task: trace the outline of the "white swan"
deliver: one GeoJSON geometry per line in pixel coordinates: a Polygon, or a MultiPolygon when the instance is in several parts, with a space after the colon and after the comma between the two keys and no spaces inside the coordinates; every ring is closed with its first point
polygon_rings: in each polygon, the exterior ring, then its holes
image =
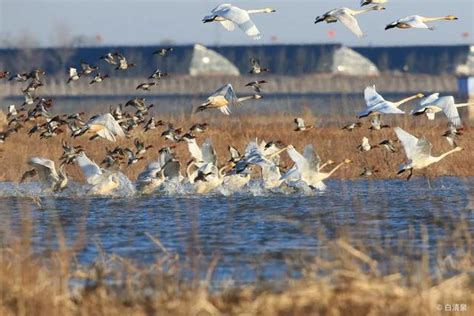
{"type": "Polygon", "coordinates": [[[231,111],[230,112],[229,106],[235,106],[239,103],[247,100],[254,99],[259,99],[263,97],[259,95],[255,95],[243,97],[238,98],[231,84],[226,84],[217,90],[211,95],[207,99],[207,101],[202,104],[197,108],[197,112],[213,108],[219,109],[223,113],[226,115],[230,115],[231,111]]]}
{"type": "Polygon", "coordinates": [[[403,114],[406,113],[398,108],[398,107],[403,104],[414,99],[424,97],[423,93],[419,93],[410,97],[408,97],[397,102],[391,102],[384,99],[376,90],[374,85],[365,88],[364,92],[364,96],[366,104],[366,110],[357,113],[358,118],[366,117],[370,115],[387,114],[403,114]]]}
{"type": "Polygon", "coordinates": [[[249,36],[256,40],[261,38],[260,32],[250,17],[250,14],[261,13],[271,13],[277,11],[271,8],[267,8],[254,10],[245,10],[237,7],[230,4],[221,4],[215,8],[211,11],[211,15],[205,16],[203,19],[203,23],[214,22],[220,22],[223,27],[229,31],[233,31],[236,25],[249,36]]]}
{"type": "Polygon", "coordinates": [[[339,21],[358,37],[360,38],[364,36],[364,34],[361,29],[355,16],[359,14],[371,11],[378,11],[386,9],[382,6],[377,5],[364,9],[358,10],[354,10],[344,7],[336,9],[331,10],[320,16],[316,17],[314,24],[324,21],[328,23],[334,23],[339,21]]]}
{"type": "Polygon", "coordinates": [[[461,147],[457,147],[441,155],[436,157],[431,155],[432,144],[425,138],[423,137],[419,139],[405,131],[399,127],[396,127],[394,130],[401,142],[404,148],[407,158],[409,159],[407,163],[402,164],[397,174],[400,174],[408,170],[410,173],[407,179],[408,181],[412,175],[413,170],[419,170],[425,168],[434,163],[438,162],[449,155],[456,152],[463,150],[461,147]]]}
{"type": "MultiPolygon", "coordinates": [[[[352,162],[351,160],[347,159],[335,167],[329,172],[321,172],[322,166],[320,166],[321,159],[316,153],[313,146],[311,144],[306,146],[302,156],[291,144],[288,148],[287,152],[290,157],[295,163],[295,167],[282,177],[289,179],[294,179],[297,172],[300,180],[312,188],[321,189],[325,188],[323,181],[329,177],[342,166],[352,162]]],[[[327,162],[324,166],[328,164],[327,162]]]]}
{"type": "Polygon", "coordinates": [[[449,96],[439,97],[439,93],[434,93],[429,96],[421,100],[419,105],[415,109],[411,111],[411,114],[415,116],[425,113],[429,120],[434,120],[435,114],[439,112],[443,112],[454,127],[461,127],[462,123],[457,109],[461,107],[474,106],[474,103],[466,103],[456,104],[453,96],[449,96]]]}
{"type": "Polygon", "coordinates": [[[151,163],[147,166],[145,170],[141,172],[138,176],[136,184],[137,190],[143,194],[149,194],[154,192],[158,188],[164,184],[166,180],[171,181],[180,182],[182,178],[180,172],[180,165],[179,161],[173,159],[168,161],[162,166],[159,160],[151,163]]]}
{"type": "MultiPolygon", "coordinates": [[[[40,157],[33,157],[29,159],[28,164],[35,169],[41,183],[45,185],[54,192],[61,191],[67,187],[68,181],[67,175],[65,171],[65,164],[61,163],[58,172],[56,171],[55,164],[52,160],[40,157]]],[[[26,175],[32,176],[34,173],[27,172],[22,178],[22,182],[26,175]]]]}
{"type": "Polygon", "coordinates": [[[396,28],[405,29],[412,28],[416,28],[434,30],[434,27],[430,27],[425,23],[444,20],[449,21],[458,20],[458,18],[452,15],[441,17],[425,17],[417,15],[411,15],[397,20],[389,24],[385,28],[385,30],[396,28]]]}
{"type": "Polygon", "coordinates": [[[89,159],[84,152],[82,152],[74,159],[81,169],[85,178],[87,183],[91,186],[87,193],[95,195],[107,195],[112,193],[116,189],[120,186],[120,180],[118,174],[101,168],[94,162],[89,159]]]}
{"type": "Polygon", "coordinates": [[[81,132],[77,134],[77,136],[81,135],[87,132],[93,134],[92,138],[100,137],[108,140],[114,142],[116,141],[116,137],[124,138],[125,134],[121,126],[110,113],[106,113],[106,114],[94,116],[84,125],[81,132]]]}

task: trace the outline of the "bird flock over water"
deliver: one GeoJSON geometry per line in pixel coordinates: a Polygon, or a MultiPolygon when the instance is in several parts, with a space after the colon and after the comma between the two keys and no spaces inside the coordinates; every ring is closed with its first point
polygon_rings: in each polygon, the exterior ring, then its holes
{"type": "MultiPolygon", "coordinates": [[[[219,161],[211,139],[199,140],[209,127],[208,123],[195,124],[186,129],[156,118],[149,112],[154,104],[148,104],[144,97],[136,97],[116,106],[110,106],[108,113],[100,113],[85,119],[85,113],[52,114],[54,99],[40,97],[38,92],[44,85],[44,70],[36,69],[29,72],[12,75],[7,71],[0,71],[0,79],[23,83],[22,91],[25,101],[18,107],[10,104],[7,115],[8,126],[0,135],[0,143],[6,143],[10,135],[23,131],[30,137],[37,135],[43,142],[62,134],[62,153],[58,169],[52,159],[41,157],[30,157],[27,163],[32,168],[24,173],[19,182],[37,176],[46,189],[55,192],[66,190],[69,184],[67,172],[67,165],[77,164],[83,172],[88,192],[95,195],[109,195],[126,183],[131,183],[121,170],[153,154],[157,155],[138,176],[134,186],[138,193],[151,194],[168,184],[186,184],[199,194],[209,193],[220,187],[238,191],[248,185],[257,176],[262,187],[267,190],[304,187],[317,190],[325,190],[324,181],[342,167],[353,162],[347,158],[337,163],[331,160],[323,162],[312,144],[305,145],[301,154],[292,144],[284,144],[279,141],[250,140],[242,153],[229,143],[229,159],[219,161]],[[105,158],[99,163],[92,161],[81,146],[73,144],[75,139],[87,137],[91,142],[100,137],[113,143],[125,138],[133,138],[134,147],[130,148],[119,145],[112,149],[106,147],[105,158]],[[163,128],[161,135],[169,144],[153,153],[154,148],[134,135],[138,131],[147,133],[158,128],[163,128]],[[177,159],[174,153],[176,146],[187,146],[191,159],[185,164],[177,159]],[[282,169],[279,156],[285,152],[293,162],[293,166],[282,169]]],[[[365,87],[364,94],[366,108],[355,115],[360,119],[341,128],[349,133],[362,126],[361,119],[366,118],[370,119],[370,130],[375,131],[392,127],[382,123],[382,116],[407,114],[400,107],[410,101],[418,100],[418,104],[409,114],[415,116],[426,114],[429,120],[434,120],[436,113],[443,113],[449,122],[449,128],[443,135],[454,149],[439,156],[431,156],[432,145],[425,137],[417,138],[399,127],[393,129],[398,139],[385,139],[374,145],[370,145],[368,137],[364,137],[357,150],[367,152],[376,147],[383,147],[390,153],[397,153],[396,143],[401,142],[408,160],[401,165],[398,174],[408,172],[409,180],[414,170],[421,170],[463,149],[457,145],[457,140],[462,134],[462,123],[457,108],[474,105],[469,103],[456,104],[453,96],[440,96],[438,92],[427,96],[419,93],[394,102],[386,100],[373,85],[365,87]]],[[[76,80],[88,80],[90,84],[99,84],[111,76],[111,71],[125,71],[135,66],[120,52],[110,52],[98,58],[98,66],[81,61],[80,69],[70,66],[67,83],[73,85],[76,80]],[[108,69],[109,74],[99,72],[108,69]]],[[[232,85],[228,83],[222,85],[200,105],[195,107],[193,113],[216,109],[227,115],[231,115],[231,109],[247,101],[261,99],[266,81],[260,78],[249,83],[244,86],[254,91],[250,95],[238,97],[232,85]]],[[[229,4],[221,4],[203,19],[203,23],[218,22],[231,32],[237,26],[254,39],[262,36],[250,17],[251,14],[276,12],[272,8],[245,10],[229,4]]],[[[361,0],[361,6],[376,4],[366,9],[356,10],[341,8],[332,10],[316,18],[315,23],[323,22],[332,23],[339,21],[359,37],[363,35],[354,16],[365,12],[385,10],[381,5],[388,0],[361,0]]],[[[428,28],[425,23],[441,20],[456,20],[452,15],[442,18],[429,18],[413,15],[390,24],[385,28],[428,28]]],[[[147,91],[169,75],[157,68],[147,79],[135,88],[147,91]]],[[[271,70],[262,65],[258,59],[251,58],[249,74],[261,76],[271,70]]],[[[308,125],[298,116],[294,121],[294,133],[307,133],[317,128],[317,125],[308,125]]],[[[162,58],[173,53],[173,48],[167,46],[152,53],[162,58]]],[[[369,176],[377,171],[372,168],[365,168],[360,176],[369,176]]]]}

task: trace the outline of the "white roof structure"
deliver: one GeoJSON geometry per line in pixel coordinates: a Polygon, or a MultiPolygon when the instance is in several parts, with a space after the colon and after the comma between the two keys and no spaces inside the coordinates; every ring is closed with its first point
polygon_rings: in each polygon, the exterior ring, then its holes
{"type": "Polygon", "coordinates": [[[237,67],[230,61],[220,54],[199,44],[194,45],[194,49],[189,70],[190,76],[207,75],[230,75],[239,76],[240,73],[237,67]]]}
{"type": "Polygon", "coordinates": [[[379,75],[379,71],[375,64],[365,57],[353,50],[349,48],[345,47],[341,47],[335,51],[333,57],[332,69],[332,73],[337,73],[347,75],[379,75]]]}

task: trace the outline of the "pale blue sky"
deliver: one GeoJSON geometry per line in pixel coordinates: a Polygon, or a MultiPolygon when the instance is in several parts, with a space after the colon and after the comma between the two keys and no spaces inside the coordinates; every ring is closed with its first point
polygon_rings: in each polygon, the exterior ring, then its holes
{"type": "Polygon", "coordinates": [[[56,46],[69,37],[82,35],[94,38],[100,36],[102,45],[157,44],[164,40],[173,40],[176,44],[202,43],[206,45],[217,44],[225,45],[283,43],[312,43],[337,42],[352,46],[379,45],[450,44],[474,43],[474,0],[391,0],[386,4],[387,10],[379,12],[370,12],[359,17],[360,26],[367,36],[359,40],[340,24],[313,24],[315,17],[333,8],[343,6],[354,8],[359,8],[359,0],[314,0],[310,1],[292,0],[257,0],[251,1],[247,0],[233,1],[232,4],[246,9],[272,7],[278,11],[273,14],[258,14],[253,18],[263,35],[263,39],[255,42],[239,30],[228,32],[217,24],[204,24],[200,21],[212,8],[223,2],[210,0],[123,0],[119,1],[103,0],[0,0],[0,39],[8,39],[15,42],[27,35],[42,46],[56,46]],[[396,30],[384,31],[384,26],[397,19],[412,14],[431,16],[456,15],[461,19],[455,22],[437,22],[435,31],[421,30],[396,30]],[[329,30],[334,30],[336,35],[332,40],[327,37],[329,30]],[[462,35],[466,32],[470,33],[468,37],[462,35]]]}

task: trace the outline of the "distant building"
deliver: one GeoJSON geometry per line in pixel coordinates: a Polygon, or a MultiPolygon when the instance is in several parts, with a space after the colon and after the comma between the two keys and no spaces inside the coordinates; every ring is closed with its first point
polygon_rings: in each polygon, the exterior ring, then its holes
{"type": "Polygon", "coordinates": [[[345,47],[341,47],[333,52],[332,69],[332,73],[347,75],[379,75],[378,67],[371,61],[355,51],[349,48],[345,47]]]}
{"type": "Polygon", "coordinates": [[[220,54],[199,44],[195,44],[189,68],[189,73],[191,76],[208,75],[231,75],[236,76],[240,75],[239,69],[230,61],[220,54]]]}

